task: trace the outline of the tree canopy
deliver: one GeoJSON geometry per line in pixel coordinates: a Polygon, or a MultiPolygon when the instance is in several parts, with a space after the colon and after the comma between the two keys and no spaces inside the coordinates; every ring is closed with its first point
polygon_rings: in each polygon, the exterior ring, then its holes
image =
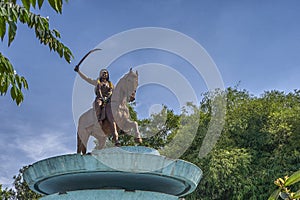
{"type": "Polygon", "coordinates": [[[0,199],[3,200],[30,200],[35,200],[39,199],[42,195],[36,193],[30,190],[26,182],[24,181],[23,176],[24,171],[28,168],[26,166],[19,170],[19,174],[13,177],[14,181],[13,184],[14,188],[10,188],[10,189],[5,188],[3,191],[0,183],[0,199]]]}
{"type": "MultiPolygon", "coordinates": [[[[195,192],[184,198],[188,200],[208,199],[256,200],[267,199],[274,191],[285,191],[290,184],[281,186],[276,190],[278,178],[295,173],[297,174],[291,176],[290,180],[294,180],[293,185],[287,189],[295,192],[293,195],[297,197],[300,187],[300,174],[295,172],[300,169],[300,90],[296,90],[287,94],[276,90],[264,92],[262,95],[258,96],[251,95],[248,91],[230,87],[225,91],[226,99],[226,110],[225,123],[220,137],[217,143],[209,154],[203,158],[199,157],[200,148],[203,144],[214,110],[212,108],[212,98],[216,98],[216,95],[222,95],[218,92],[204,94],[199,107],[189,105],[194,110],[193,114],[189,115],[184,112],[180,115],[176,115],[166,107],[159,113],[139,122],[142,133],[148,132],[152,136],[145,139],[145,145],[159,149],[162,154],[167,152],[163,149],[176,137],[181,137],[179,144],[190,137],[190,130],[195,129],[194,124],[188,122],[199,118],[199,124],[196,136],[189,148],[181,157],[181,159],[187,160],[198,165],[203,171],[204,175],[195,192]],[[151,129],[143,130],[143,127],[151,123],[151,129]]],[[[172,146],[172,151],[180,151],[180,144],[172,146]]],[[[124,145],[128,144],[126,139],[123,143],[124,145]]],[[[137,114],[133,114],[135,121],[137,114]]]]}
{"type": "MultiPolygon", "coordinates": [[[[40,42],[42,44],[48,46],[51,51],[57,52],[59,56],[64,58],[69,64],[73,56],[71,50],[60,41],[60,34],[58,30],[50,28],[49,19],[38,14],[31,12],[31,10],[41,9],[44,3],[44,0],[22,0],[21,4],[17,4],[15,0],[0,0],[0,37],[3,43],[6,37],[8,41],[8,47],[10,46],[15,38],[17,31],[18,23],[25,24],[29,29],[33,29],[36,37],[40,42]]],[[[7,91],[10,91],[11,98],[19,105],[24,100],[23,89],[28,89],[28,84],[26,79],[15,71],[12,62],[0,52],[0,95],[6,95],[7,91]]],[[[58,13],[62,13],[63,0],[48,0],[49,5],[58,13]]]]}
{"type": "MultiPolygon", "coordinates": [[[[201,115],[198,133],[192,145],[182,158],[197,164],[203,171],[204,175],[195,193],[188,196],[186,199],[267,199],[276,187],[274,184],[274,180],[299,170],[300,166],[300,117],[299,113],[300,109],[300,91],[298,90],[287,94],[277,91],[272,91],[266,92],[258,97],[251,95],[245,90],[240,90],[233,88],[228,88],[226,93],[227,99],[227,110],[224,129],[220,138],[217,144],[208,156],[202,159],[197,159],[198,151],[203,139],[203,134],[202,129],[208,126],[207,122],[209,119],[210,113],[206,111],[201,115]]],[[[203,101],[202,106],[209,103],[209,101],[203,101]]],[[[300,189],[299,184],[296,188],[300,189]]]]}

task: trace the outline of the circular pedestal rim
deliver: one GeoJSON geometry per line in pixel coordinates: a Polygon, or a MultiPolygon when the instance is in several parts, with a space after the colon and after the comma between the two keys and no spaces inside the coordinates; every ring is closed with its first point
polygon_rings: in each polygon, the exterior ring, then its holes
{"type": "MultiPolygon", "coordinates": [[[[39,193],[46,194],[53,194],[62,191],[53,190],[49,193],[45,188],[49,187],[63,181],[65,177],[74,175],[74,177],[79,174],[86,174],[88,176],[95,172],[107,173],[117,172],[130,174],[133,177],[137,177],[143,174],[147,174],[147,177],[152,177],[154,181],[156,177],[162,178],[166,181],[171,180],[166,184],[168,185],[181,188],[176,188],[172,194],[166,187],[166,191],[158,191],[154,187],[146,189],[144,188],[131,186],[130,190],[140,190],[158,192],[178,196],[184,196],[195,190],[202,176],[202,172],[200,168],[193,164],[179,159],[173,160],[160,155],[146,154],[140,152],[141,147],[136,147],[139,149],[138,153],[120,151],[120,148],[111,148],[111,150],[106,149],[98,151],[93,155],[89,155],[71,154],[54,157],[39,161],[30,166],[24,173],[24,178],[31,189],[39,193]],[[41,186],[44,182],[44,187],[46,182],[51,183],[42,189],[41,186]]],[[[97,187],[85,188],[71,187],[66,190],[71,191],[83,189],[106,189],[104,188],[95,188],[97,187]]],[[[115,189],[123,189],[121,186],[115,189]]],[[[123,187],[126,188],[125,182],[123,187]]],[[[110,188],[113,189],[113,184],[110,188]]]]}

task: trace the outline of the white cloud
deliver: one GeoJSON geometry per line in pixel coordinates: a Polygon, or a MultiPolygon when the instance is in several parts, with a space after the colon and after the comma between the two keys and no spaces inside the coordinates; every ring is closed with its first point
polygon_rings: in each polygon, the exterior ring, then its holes
{"type": "Polygon", "coordinates": [[[6,177],[0,177],[0,184],[2,184],[2,189],[9,188],[12,186],[12,180],[6,177]]]}
{"type": "Polygon", "coordinates": [[[19,149],[29,158],[30,158],[34,161],[36,161],[49,157],[57,155],[60,155],[68,153],[74,153],[67,145],[68,141],[73,138],[71,138],[65,135],[65,133],[57,131],[53,131],[49,130],[50,131],[43,131],[38,135],[28,135],[24,138],[16,140],[16,144],[19,149]]]}
{"type": "Polygon", "coordinates": [[[18,165],[18,158],[10,155],[11,154],[3,154],[1,155],[0,156],[0,184],[4,185],[3,186],[3,188],[10,187],[12,186],[13,180],[13,176],[17,174],[19,169],[17,165],[18,165]]]}
{"type": "Polygon", "coordinates": [[[30,123],[15,123],[11,126],[4,130],[5,129],[0,130],[0,134],[1,138],[0,143],[0,152],[2,152],[0,155],[0,184],[3,184],[3,187],[11,187],[13,182],[13,176],[18,174],[18,170],[22,168],[23,166],[31,164],[39,160],[54,156],[66,154],[71,153],[75,153],[76,134],[68,134],[73,131],[72,129],[73,125],[67,124],[61,122],[56,124],[60,127],[50,127],[54,129],[40,128],[37,124],[33,125],[30,123]]]}

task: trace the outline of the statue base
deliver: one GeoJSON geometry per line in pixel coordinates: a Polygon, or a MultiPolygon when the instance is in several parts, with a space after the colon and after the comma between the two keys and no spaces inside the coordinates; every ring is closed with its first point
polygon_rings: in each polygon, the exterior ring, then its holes
{"type": "Polygon", "coordinates": [[[177,199],[190,193],[195,190],[202,176],[202,170],[193,164],[179,159],[170,159],[160,155],[158,151],[154,149],[140,146],[131,146],[129,147],[115,147],[94,151],[88,155],[73,154],[60,156],[46,159],[35,163],[28,168],[24,173],[24,179],[33,191],[46,195],[41,199],[46,200],[82,199],[87,200],[101,199],[105,200],[108,199],[112,200],[117,199],[146,199],[168,200],[177,199]]]}
{"type": "Polygon", "coordinates": [[[46,196],[40,199],[41,200],[76,200],[100,200],[98,199],[105,200],[178,200],[177,196],[170,195],[161,193],[144,191],[135,191],[115,190],[84,190],[80,191],[73,191],[62,194],[54,194],[46,196]]]}

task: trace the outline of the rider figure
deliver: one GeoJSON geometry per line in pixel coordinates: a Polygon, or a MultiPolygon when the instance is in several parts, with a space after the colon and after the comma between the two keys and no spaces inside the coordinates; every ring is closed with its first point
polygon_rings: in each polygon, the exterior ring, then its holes
{"type": "Polygon", "coordinates": [[[98,120],[100,123],[105,119],[106,115],[106,106],[109,101],[110,101],[114,87],[112,83],[109,79],[109,74],[107,70],[105,69],[101,69],[99,75],[99,77],[95,80],[88,77],[84,74],[78,69],[76,70],[82,79],[95,86],[95,91],[96,97],[94,102],[94,106],[98,120]]]}

